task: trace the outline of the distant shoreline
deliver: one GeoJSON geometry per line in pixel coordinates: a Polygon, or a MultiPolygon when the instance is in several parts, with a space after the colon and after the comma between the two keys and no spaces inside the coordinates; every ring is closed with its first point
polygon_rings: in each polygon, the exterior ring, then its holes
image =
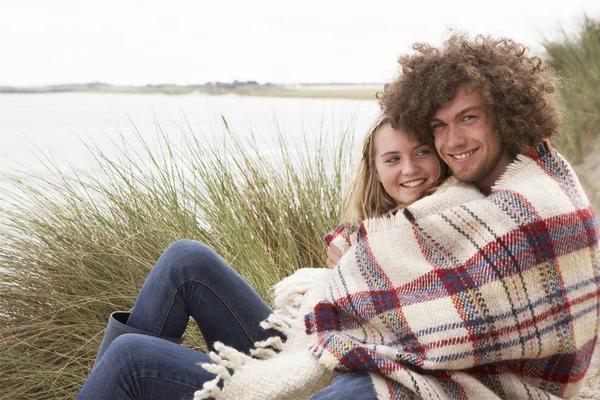
{"type": "Polygon", "coordinates": [[[375,100],[376,93],[383,89],[383,84],[375,84],[371,83],[365,84],[340,83],[322,84],[296,84],[292,85],[274,84],[259,84],[253,81],[247,82],[234,81],[233,83],[210,83],[195,85],[179,85],[169,84],[138,86],[117,86],[103,83],[69,84],[24,87],[0,86],[0,94],[34,94],[75,92],[84,93],[115,93],[183,95],[195,93],[214,95],[236,94],[242,96],[279,97],[333,98],[360,99],[368,99],[375,100]]]}

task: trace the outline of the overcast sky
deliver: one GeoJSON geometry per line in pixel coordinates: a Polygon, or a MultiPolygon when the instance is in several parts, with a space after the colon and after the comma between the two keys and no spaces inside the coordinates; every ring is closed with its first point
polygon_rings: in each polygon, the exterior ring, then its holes
{"type": "Polygon", "coordinates": [[[492,1],[364,0],[357,2],[346,0],[310,0],[298,1],[272,0],[51,0],[0,0],[0,85],[26,85],[95,82],[138,85],[166,83],[189,84],[211,81],[255,80],[261,83],[336,82],[386,82],[395,76],[397,56],[410,51],[410,45],[417,40],[439,45],[451,27],[470,32],[509,36],[530,46],[534,52],[540,53],[543,37],[556,38],[560,27],[572,33],[586,14],[594,18],[600,17],[600,0],[500,0],[492,1]]]}

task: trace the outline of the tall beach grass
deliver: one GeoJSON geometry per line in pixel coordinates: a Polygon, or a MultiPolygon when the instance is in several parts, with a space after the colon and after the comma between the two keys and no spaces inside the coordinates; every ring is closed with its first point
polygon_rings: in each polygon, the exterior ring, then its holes
{"type": "Polygon", "coordinates": [[[544,44],[547,62],[559,72],[565,81],[561,90],[561,96],[567,118],[565,132],[556,144],[563,154],[575,164],[581,162],[586,152],[586,147],[600,136],[600,72],[600,21],[586,16],[582,20],[579,31],[574,35],[570,36],[563,31],[560,39],[551,41],[547,39],[544,44]]]}
{"type": "MultiPolygon", "coordinates": [[[[0,280],[0,399],[73,399],[89,373],[110,311],[130,309],[147,274],[161,253],[170,243],[183,238],[200,240],[215,249],[267,300],[270,286],[300,267],[324,267],[325,251],[321,236],[337,224],[340,208],[340,188],[350,157],[351,140],[348,134],[292,149],[279,133],[279,151],[268,156],[254,139],[243,140],[229,130],[222,142],[210,143],[188,132],[183,134],[178,147],[160,129],[156,146],[151,147],[138,132],[135,143],[125,141],[117,157],[108,157],[93,146],[89,149],[95,160],[93,172],[60,168],[47,158],[45,174],[21,173],[12,175],[13,190],[3,193],[0,203],[0,280]]],[[[204,343],[191,325],[186,334],[186,345],[202,349],[204,343]]]]}

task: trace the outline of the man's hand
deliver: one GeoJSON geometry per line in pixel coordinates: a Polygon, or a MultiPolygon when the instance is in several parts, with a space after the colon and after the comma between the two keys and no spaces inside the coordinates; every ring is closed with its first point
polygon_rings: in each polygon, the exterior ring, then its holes
{"type": "Polygon", "coordinates": [[[342,254],[338,248],[333,245],[330,244],[327,251],[327,266],[331,269],[333,269],[342,256],[342,254]]]}

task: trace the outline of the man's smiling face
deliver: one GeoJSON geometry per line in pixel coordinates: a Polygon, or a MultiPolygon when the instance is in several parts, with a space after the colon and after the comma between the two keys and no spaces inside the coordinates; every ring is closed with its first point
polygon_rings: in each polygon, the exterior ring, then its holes
{"type": "Polygon", "coordinates": [[[458,87],[454,97],[451,101],[437,110],[430,123],[434,137],[435,146],[443,161],[446,162],[458,180],[465,182],[473,182],[485,193],[489,193],[492,186],[505,171],[512,158],[503,147],[499,135],[495,134],[492,120],[479,92],[471,89],[466,84],[458,87]]]}

